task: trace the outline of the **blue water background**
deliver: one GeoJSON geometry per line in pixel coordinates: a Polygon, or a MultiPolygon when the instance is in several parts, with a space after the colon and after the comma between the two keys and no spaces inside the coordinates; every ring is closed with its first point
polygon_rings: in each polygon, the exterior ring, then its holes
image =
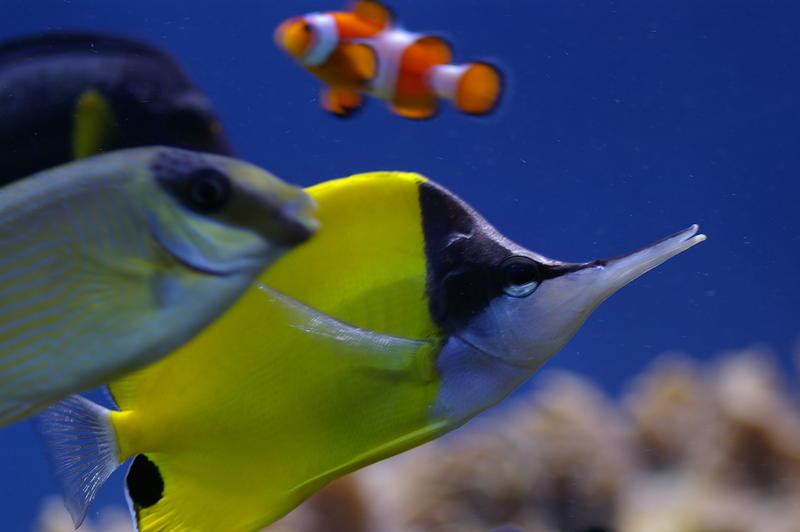
{"type": "MultiPolygon", "coordinates": [[[[327,116],[317,105],[317,82],[272,45],[272,28],[292,15],[341,7],[340,1],[212,1],[3,0],[0,11],[0,39],[43,30],[87,29],[119,32],[147,40],[172,52],[215,103],[239,156],[268,168],[284,179],[305,185],[361,171],[388,169],[419,171],[456,192],[512,239],[550,257],[578,261],[616,255],[642,246],[696,222],[710,239],[645,276],[607,301],[548,366],[582,373],[615,394],[658,354],[676,349],[705,360],[722,351],[761,343],[775,350],[787,375],[793,372],[792,351],[800,326],[797,307],[800,300],[800,185],[800,105],[800,3],[795,1],[677,0],[648,2],[552,0],[396,0],[392,5],[406,28],[443,34],[454,44],[457,60],[482,59],[496,62],[506,72],[507,90],[500,110],[487,118],[468,118],[447,107],[433,121],[415,122],[396,117],[374,100],[355,119],[344,121],[327,116]]],[[[42,496],[56,491],[29,421],[0,430],[0,529],[29,531],[42,496]]],[[[118,473],[101,492],[95,510],[110,502],[122,503],[122,478],[118,473]]]]}

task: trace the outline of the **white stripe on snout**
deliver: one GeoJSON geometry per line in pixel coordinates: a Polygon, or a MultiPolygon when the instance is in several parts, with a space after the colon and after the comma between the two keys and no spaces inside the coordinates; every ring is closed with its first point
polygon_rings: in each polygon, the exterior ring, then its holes
{"type": "Polygon", "coordinates": [[[330,56],[336,48],[339,40],[338,31],[334,17],[332,15],[323,13],[312,13],[305,17],[306,22],[314,28],[316,40],[311,50],[303,56],[302,63],[307,66],[318,66],[324,63],[330,56]]]}
{"type": "Polygon", "coordinates": [[[427,73],[426,78],[428,84],[436,94],[443,98],[451,100],[455,100],[460,80],[464,73],[471,67],[469,63],[464,65],[438,65],[431,67],[427,73]]]}

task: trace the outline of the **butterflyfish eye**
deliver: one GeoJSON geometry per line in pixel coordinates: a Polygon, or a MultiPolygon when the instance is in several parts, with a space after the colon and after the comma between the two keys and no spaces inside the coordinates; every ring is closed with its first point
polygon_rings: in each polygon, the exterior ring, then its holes
{"type": "Polygon", "coordinates": [[[185,200],[191,208],[199,212],[206,213],[211,213],[220,210],[229,200],[231,193],[231,186],[228,178],[224,174],[217,170],[212,168],[203,168],[193,172],[188,178],[185,200]]]}
{"type": "Polygon", "coordinates": [[[538,266],[535,261],[523,256],[511,256],[504,261],[501,265],[501,270],[503,290],[507,295],[514,297],[526,297],[535,291],[538,287],[541,281],[541,275],[538,266]]]}

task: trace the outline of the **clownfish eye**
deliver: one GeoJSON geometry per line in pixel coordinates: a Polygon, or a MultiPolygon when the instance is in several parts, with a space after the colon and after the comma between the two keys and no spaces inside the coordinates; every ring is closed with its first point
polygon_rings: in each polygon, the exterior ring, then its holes
{"type": "Polygon", "coordinates": [[[304,22],[302,26],[302,30],[307,33],[312,33],[313,31],[313,26],[308,22],[304,22]]]}
{"type": "Polygon", "coordinates": [[[231,185],[228,177],[218,170],[211,168],[204,168],[195,171],[188,176],[185,194],[185,202],[194,210],[203,213],[213,213],[223,208],[230,198],[231,194],[231,185]]]}
{"type": "Polygon", "coordinates": [[[541,275],[538,264],[531,259],[523,256],[511,256],[500,265],[503,291],[508,295],[514,297],[526,297],[535,291],[538,287],[541,281],[541,275]]]}

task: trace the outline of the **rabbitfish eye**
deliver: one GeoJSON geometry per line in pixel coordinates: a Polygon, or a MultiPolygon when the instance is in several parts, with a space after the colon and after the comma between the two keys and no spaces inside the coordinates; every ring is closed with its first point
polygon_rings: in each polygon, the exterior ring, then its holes
{"type": "Polygon", "coordinates": [[[504,292],[508,295],[514,297],[524,297],[529,295],[535,291],[540,284],[541,278],[538,265],[532,260],[523,256],[511,256],[504,261],[501,265],[501,272],[504,292]]]}
{"type": "Polygon", "coordinates": [[[194,171],[188,176],[185,200],[191,208],[199,212],[206,213],[212,213],[221,209],[229,200],[231,193],[231,186],[228,178],[221,172],[212,168],[205,168],[194,171]]]}

